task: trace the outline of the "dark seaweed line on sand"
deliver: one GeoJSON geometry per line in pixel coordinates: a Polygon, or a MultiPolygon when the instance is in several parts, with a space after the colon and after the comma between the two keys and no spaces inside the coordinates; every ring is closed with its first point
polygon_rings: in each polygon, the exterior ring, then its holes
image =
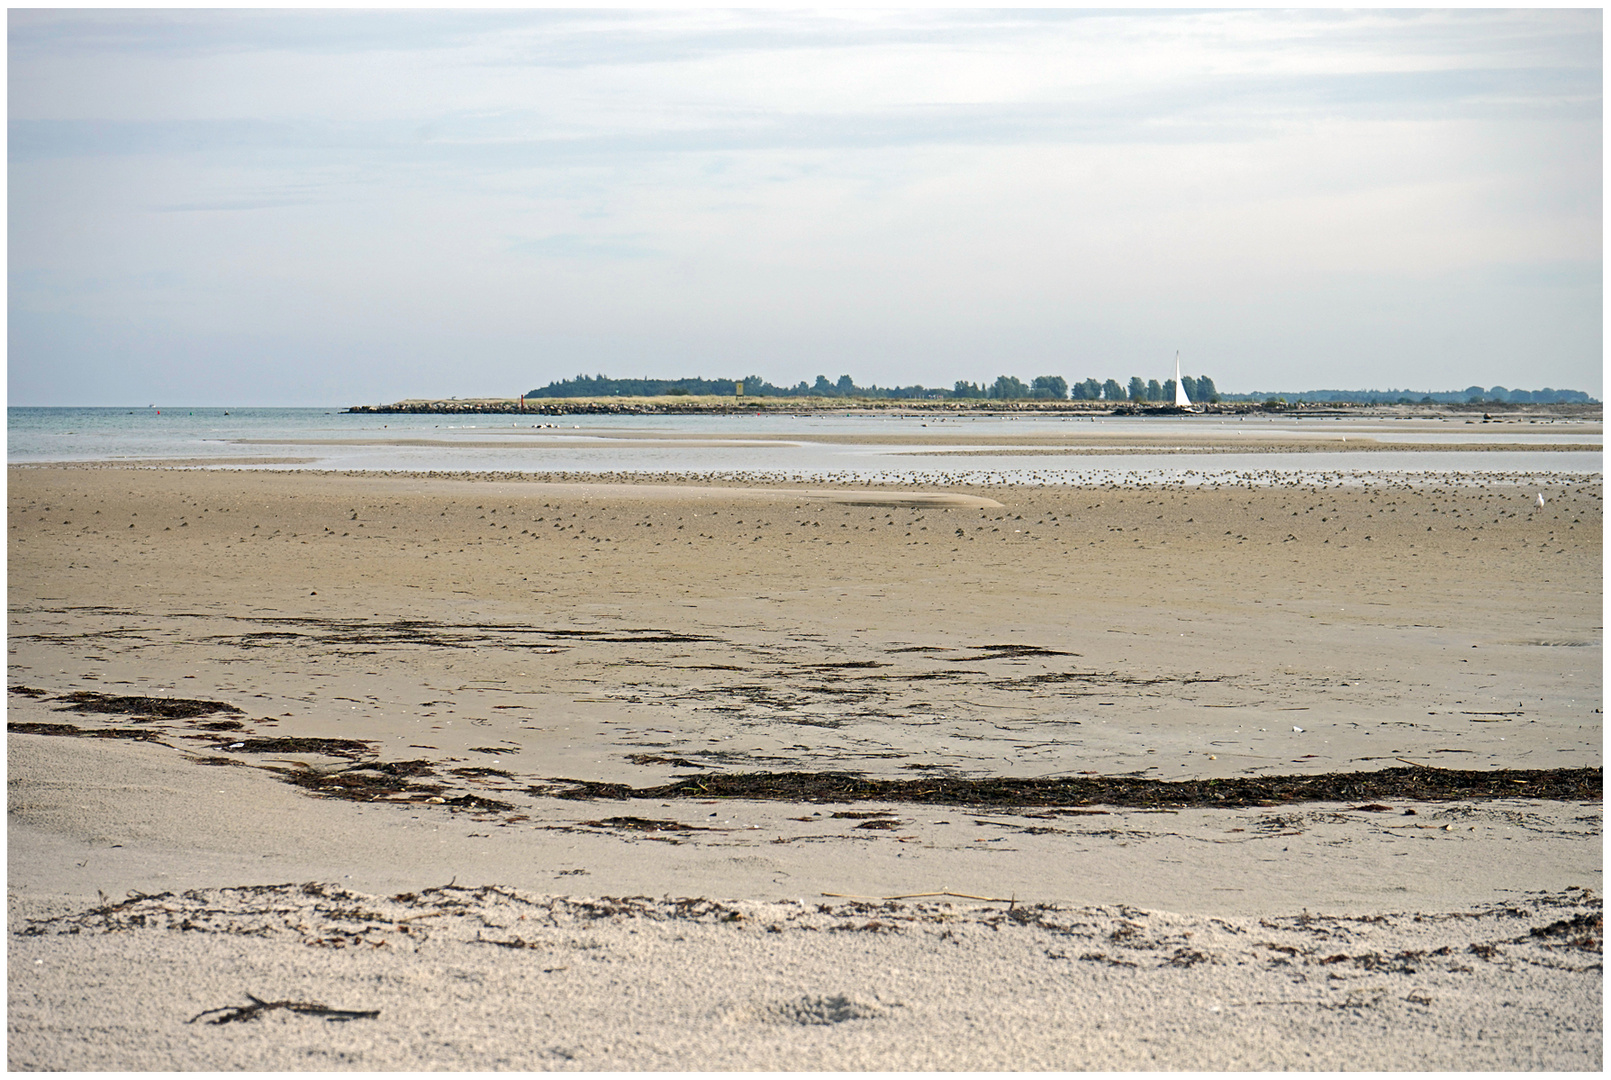
{"type": "Polygon", "coordinates": [[[572,799],[730,798],[808,802],[872,801],[969,806],[1104,806],[1150,808],[1227,807],[1389,799],[1420,801],[1468,799],[1524,798],[1563,801],[1598,800],[1602,797],[1602,768],[1471,771],[1416,767],[1363,772],[1170,781],[1117,777],[876,780],[845,773],[757,773],[694,777],[652,788],[562,779],[541,793],[572,799]]]}

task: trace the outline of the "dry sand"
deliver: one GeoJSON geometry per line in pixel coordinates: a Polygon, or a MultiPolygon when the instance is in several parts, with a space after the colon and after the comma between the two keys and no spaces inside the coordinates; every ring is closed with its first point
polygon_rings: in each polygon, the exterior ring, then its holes
{"type": "Polygon", "coordinates": [[[151,739],[8,736],[11,1068],[483,1068],[1598,1068],[1601,1062],[1600,803],[1504,800],[1091,812],[869,804],[560,799],[563,778],[649,786],[708,771],[852,771],[885,778],[1136,774],[1161,779],[1368,771],[1404,763],[1482,770],[1601,765],[1601,485],[1595,479],[1539,489],[1512,482],[1300,486],[843,491],[105,468],[9,469],[9,722],[151,733],[151,739]],[[157,720],[61,711],[68,693],[205,699],[242,711],[157,720]],[[340,1023],[284,1010],[222,1026],[187,1019],[250,995],[381,1013],[340,1023]],[[314,794],[412,769],[417,780],[361,802],[314,794]],[[346,752],[310,753],[253,739],[358,739],[346,752]],[[857,900],[947,891],[967,897],[857,900]]]}

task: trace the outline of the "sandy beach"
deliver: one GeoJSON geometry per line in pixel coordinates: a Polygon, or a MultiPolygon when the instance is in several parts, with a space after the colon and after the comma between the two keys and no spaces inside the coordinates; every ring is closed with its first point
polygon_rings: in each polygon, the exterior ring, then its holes
{"type": "Polygon", "coordinates": [[[642,795],[681,781],[757,773],[941,782],[1085,776],[1180,781],[1426,770],[1531,774],[1602,766],[1602,491],[1599,479],[1401,478],[1343,487],[1282,481],[1152,486],[925,488],[58,466],[8,468],[8,1065],[14,1069],[1600,1069],[1602,813],[1600,795],[1498,797],[1355,799],[1262,805],[1030,805],[642,795]],[[250,995],[279,1007],[223,1023],[250,995]]]}
{"type": "Polygon", "coordinates": [[[1604,9],[1351,10],[715,10],[12,10],[9,14],[5,1065],[16,1072],[1173,1073],[1604,1072],[1604,9]]]}

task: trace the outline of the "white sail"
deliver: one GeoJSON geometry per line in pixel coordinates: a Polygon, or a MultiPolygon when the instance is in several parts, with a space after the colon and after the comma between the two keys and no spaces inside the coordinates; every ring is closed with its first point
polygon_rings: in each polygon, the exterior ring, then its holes
{"type": "Polygon", "coordinates": [[[1175,392],[1175,407],[1191,408],[1192,404],[1184,388],[1182,378],[1180,365],[1179,352],[1177,351],[1174,380],[1175,392]]]}

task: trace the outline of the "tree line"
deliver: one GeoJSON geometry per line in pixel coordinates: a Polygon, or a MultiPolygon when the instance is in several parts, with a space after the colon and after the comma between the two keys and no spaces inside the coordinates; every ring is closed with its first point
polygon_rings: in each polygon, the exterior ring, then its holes
{"type": "MultiPolygon", "coordinates": [[[[754,375],[741,379],[624,379],[580,374],[525,393],[526,398],[650,397],[668,395],[736,396],[741,384],[743,396],[794,398],[1061,400],[1172,404],[1175,396],[1175,380],[1146,380],[1134,375],[1125,384],[1111,378],[1101,381],[1091,378],[1071,383],[1062,376],[1041,375],[1026,383],[1013,375],[1000,375],[990,384],[958,380],[950,389],[920,386],[860,386],[847,374],[831,382],[824,375],[783,388],[754,375]]],[[[1326,390],[1238,393],[1220,392],[1209,376],[1181,376],[1187,397],[1194,403],[1257,401],[1361,403],[1365,404],[1598,403],[1583,391],[1548,388],[1534,391],[1473,385],[1462,390],[1429,392],[1402,390],[1326,390]]]]}
{"type": "Polygon", "coordinates": [[[1545,387],[1539,390],[1509,389],[1503,386],[1483,387],[1474,385],[1461,390],[1430,392],[1403,390],[1323,390],[1222,394],[1223,399],[1229,401],[1267,401],[1372,404],[1528,404],[1599,403],[1583,391],[1545,387]]]}
{"type": "MultiPolygon", "coordinates": [[[[949,389],[915,385],[902,387],[858,386],[848,374],[833,382],[819,374],[811,384],[803,380],[792,387],[778,387],[755,375],[739,380],[694,378],[670,379],[624,379],[578,374],[575,378],[557,381],[525,393],[525,398],[632,397],[697,395],[736,396],[741,384],[743,396],[817,398],[918,399],[1070,400],[1173,403],[1175,395],[1175,381],[1144,380],[1135,375],[1125,385],[1112,378],[1100,381],[1092,377],[1072,384],[1062,376],[1039,375],[1026,384],[1016,376],[1001,375],[989,384],[958,381],[949,389]]],[[[1221,399],[1211,378],[1183,376],[1181,380],[1191,401],[1216,401],[1221,399]]]]}
{"type": "MultiPolygon", "coordinates": [[[[955,383],[949,396],[958,398],[1033,399],[1173,403],[1175,396],[1175,380],[1143,380],[1134,375],[1125,385],[1112,378],[1102,381],[1091,378],[1071,384],[1061,376],[1038,376],[1028,386],[1015,377],[1004,375],[988,386],[962,381],[955,383]]],[[[1182,376],[1182,383],[1189,399],[1194,402],[1219,401],[1220,397],[1211,378],[1182,376]]]]}

